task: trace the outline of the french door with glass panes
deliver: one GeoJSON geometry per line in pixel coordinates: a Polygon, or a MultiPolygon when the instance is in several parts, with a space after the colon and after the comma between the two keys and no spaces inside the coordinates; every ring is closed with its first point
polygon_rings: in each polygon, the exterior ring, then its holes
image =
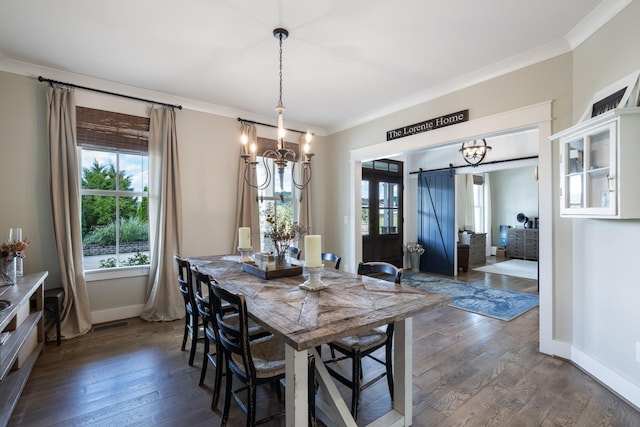
{"type": "Polygon", "coordinates": [[[384,159],[362,163],[362,193],[361,197],[362,207],[362,216],[363,262],[376,261],[385,261],[402,268],[403,255],[402,238],[403,214],[402,209],[403,181],[403,166],[402,162],[384,159]]]}

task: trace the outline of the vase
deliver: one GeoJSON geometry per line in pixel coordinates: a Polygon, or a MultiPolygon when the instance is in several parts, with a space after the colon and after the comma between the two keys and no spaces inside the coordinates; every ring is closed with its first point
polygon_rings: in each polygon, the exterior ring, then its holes
{"type": "Polygon", "coordinates": [[[285,251],[284,253],[280,253],[276,254],[275,259],[275,269],[278,270],[282,270],[286,268],[287,266],[287,254],[285,251]]]}
{"type": "MultiPolygon", "coordinates": [[[[22,241],[22,229],[18,227],[19,228],[10,228],[9,235],[9,241],[22,241]]],[[[15,267],[14,270],[16,276],[23,276],[23,257],[15,257],[14,260],[15,267]]]]}
{"type": "Polygon", "coordinates": [[[12,257],[8,258],[0,258],[0,285],[12,285],[16,283],[16,257],[12,257]]]}
{"type": "Polygon", "coordinates": [[[414,272],[419,272],[420,270],[420,259],[421,255],[419,253],[415,252],[410,252],[410,257],[411,271],[414,272]]]}

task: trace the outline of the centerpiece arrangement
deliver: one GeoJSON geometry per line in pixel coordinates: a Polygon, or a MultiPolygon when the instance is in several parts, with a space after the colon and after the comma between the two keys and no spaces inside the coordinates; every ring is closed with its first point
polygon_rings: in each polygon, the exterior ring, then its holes
{"type": "Polygon", "coordinates": [[[24,252],[29,245],[29,242],[22,240],[9,240],[0,244],[0,282],[4,282],[6,284],[14,284],[16,280],[15,273],[15,265],[12,269],[8,268],[15,262],[15,258],[24,258],[25,254],[24,252]]]}
{"type": "Polygon", "coordinates": [[[420,271],[420,257],[424,254],[425,250],[423,246],[419,243],[414,241],[406,244],[404,247],[409,253],[410,260],[411,264],[411,270],[415,272],[420,271]]]}
{"type": "Polygon", "coordinates": [[[276,269],[280,269],[286,267],[286,256],[290,246],[300,238],[308,234],[308,227],[295,221],[288,217],[287,212],[278,211],[274,212],[274,208],[270,205],[265,210],[265,217],[267,228],[263,236],[271,241],[275,255],[276,269]]]}
{"type": "Polygon", "coordinates": [[[265,242],[262,252],[254,254],[254,262],[243,262],[242,270],[266,279],[303,274],[301,265],[292,265],[287,261],[288,251],[292,244],[300,238],[308,234],[309,227],[292,220],[291,211],[284,208],[276,210],[274,205],[269,204],[263,211],[265,222],[263,225],[265,242]]]}

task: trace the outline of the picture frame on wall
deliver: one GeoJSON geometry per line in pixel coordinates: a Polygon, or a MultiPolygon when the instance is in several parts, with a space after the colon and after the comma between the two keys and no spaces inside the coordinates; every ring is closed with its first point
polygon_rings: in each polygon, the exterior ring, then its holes
{"type": "Polygon", "coordinates": [[[634,72],[612,84],[596,92],[592,98],[580,119],[580,122],[599,115],[607,111],[620,107],[632,107],[639,106],[640,98],[639,92],[640,88],[639,86],[640,70],[634,72]]]}

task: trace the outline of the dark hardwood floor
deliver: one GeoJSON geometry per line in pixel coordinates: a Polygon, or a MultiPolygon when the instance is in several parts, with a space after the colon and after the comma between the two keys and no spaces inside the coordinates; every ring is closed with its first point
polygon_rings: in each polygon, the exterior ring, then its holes
{"type": "MultiPolygon", "coordinates": [[[[509,323],[445,306],[420,314],[414,318],[414,369],[413,374],[414,426],[640,426],[640,413],[571,364],[538,352],[538,309],[533,309],[509,323]]],[[[58,348],[52,342],[38,361],[9,424],[13,426],[219,426],[221,412],[210,410],[214,371],[210,368],[204,388],[198,386],[202,355],[201,345],[194,366],[188,367],[188,351],[180,352],[183,322],[150,323],[134,318],[97,328],[84,336],[65,341],[58,348]]],[[[385,380],[363,391],[358,424],[365,425],[391,406],[385,380]]],[[[537,281],[470,271],[460,274],[456,279],[484,283],[493,286],[533,293],[537,292],[537,281]]],[[[280,408],[274,392],[268,388],[261,389],[259,415],[280,408]]],[[[245,417],[233,402],[230,426],[244,425],[245,417]]],[[[265,425],[276,426],[284,425],[283,418],[265,425]]],[[[367,377],[377,367],[365,365],[367,377]]]]}

